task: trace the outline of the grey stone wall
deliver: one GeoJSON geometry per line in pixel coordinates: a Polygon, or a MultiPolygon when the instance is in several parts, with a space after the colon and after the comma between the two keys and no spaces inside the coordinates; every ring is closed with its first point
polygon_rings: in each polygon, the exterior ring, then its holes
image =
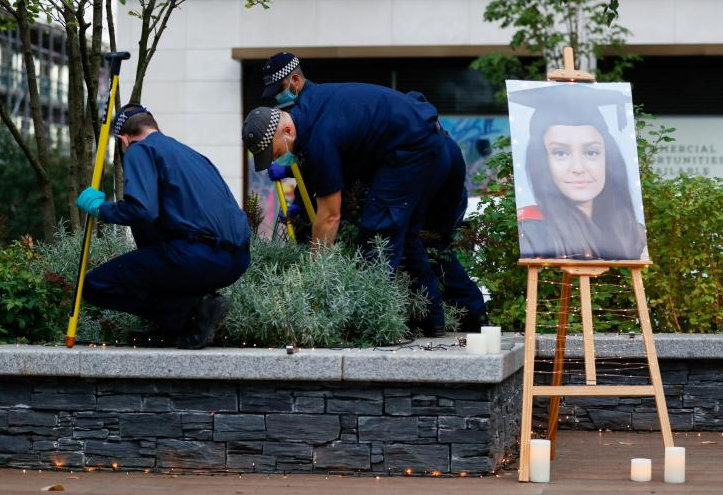
{"type": "Polygon", "coordinates": [[[417,473],[486,473],[492,471],[515,446],[519,429],[521,385],[521,371],[497,385],[426,385],[359,383],[236,382],[168,380],[114,380],[0,377],[0,466],[43,468],[58,466],[66,468],[94,467],[126,469],[189,470],[228,470],[240,472],[337,472],[401,473],[410,468],[417,473]]]}
{"type": "MultiPolygon", "coordinates": [[[[723,431],[723,360],[685,360],[665,359],[659,361],[671,426],[674,431],[723,431]]],[[[600,429],[649,431],[660,429],[654,398],[616,397],[566,397],[561,401],[559,428],[595,430],[600,429]]],[[[597,366],[598,384],[650,384],[647,363],[641,359],[621,361],[606,359],[604,363],[597,366]]],[[[536,397],[532,425],[546,427],[547,423],[549,399],[536,397]]],[[[578,363],[566,367],[564,383],[569,384],[584,384],[584,365],[578,363]]],[[[549,362],[536,365],[536,382],[540,384],[549,384],[551,366],[549,362]]]]}

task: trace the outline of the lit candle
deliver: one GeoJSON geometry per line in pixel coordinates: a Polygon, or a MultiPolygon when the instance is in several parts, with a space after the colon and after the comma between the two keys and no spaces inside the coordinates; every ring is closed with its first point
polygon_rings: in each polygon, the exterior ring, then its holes
{"type": "Polygon", "coordinates": [[[540,439],[534,439],[530,441],[530,481],[535,482],[541,482],[546,483],[550,481],[550,453],[551,445],[550,440],[540,439]]]}
{"type": "Polygon", "coordinates": [[[467,334],[467,338],[466,347],[467,351],[473,353],[482,355],[487,354],[487,338],[485,334],[467,334]]]}
{"type": "Polygon", "coordinates": [[[491,354],[496,354],[501,352],[501,327],[482,326],[481,329],[481,333],[487,337],[487,352],[491,354]]]}
{"type": "Polygon", "coordinates": [[[685,483],[685,448],[681,447],[665,447],[665,454],[664,481],[667,483],[685,483]]]}
{"type": "Polygon", "coordinates": [[[631,461],[631,472],[630,477],[631,481],[642,482],[646,482],[651,481],[652,477],[652,463],[651,459],[641,458],[632,458],[631,461]]]}

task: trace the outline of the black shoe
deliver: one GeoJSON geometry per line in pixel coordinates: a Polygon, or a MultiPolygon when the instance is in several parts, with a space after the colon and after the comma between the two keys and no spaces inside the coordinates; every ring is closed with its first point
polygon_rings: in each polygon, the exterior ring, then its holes
{"type": "Polygon", "coordinates": [[[178,338],[177,347],[184,349],[201,349],[212,343],[216,332],[227,313],[229,304],[226,298],[217,294],[207,294],[202,297],[190,319],[185,333],[178,338]]]}
{"type": "Polygon", "coordinates": [[[434,326],[432,327],[428,327],[423,329],[423,333],[424,337],[434,338],[438,338],[445,337],[446,333],[444,327],[445,326],[434,326]]]}

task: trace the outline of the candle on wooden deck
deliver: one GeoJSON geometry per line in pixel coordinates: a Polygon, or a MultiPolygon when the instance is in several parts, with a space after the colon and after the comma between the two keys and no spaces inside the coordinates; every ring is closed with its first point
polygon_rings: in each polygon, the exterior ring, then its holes
{"type": "Polygon", "coordinates": [[[480,334],[476,333],[474,334],[467,334],[466,349],[469,352],[482,355],[487,354],[487,338],[485,334],[480,334]]]}
{"type": "Polygon", "coordinates": [[[685,483],[685,448],[681,447],[665,447],[665,454],[664,479],[665,483],[685,483]]]}
{"type": "Polygon", "coordinates": [[[551,444],[550,440],[542,439],[532,439],[530,442],[530,481],[546,483],[550,481],[550,456],[551,444]]]}
{"type": "Polygon", "coordinates": [[[646,482],[651,481],[652,477],[652,463],[651,459],[641,458],[632,458],[631,461],[631,472],[630,477],[631,481],[642,482],[646,482]]]}
{"type": "Polygon", "coordinates": [[[494,354],[501,353],[501,327],[487,326],[482,326],[481,329],[481,334],[486,336],[487,340],[487,353],[494,354]]]}

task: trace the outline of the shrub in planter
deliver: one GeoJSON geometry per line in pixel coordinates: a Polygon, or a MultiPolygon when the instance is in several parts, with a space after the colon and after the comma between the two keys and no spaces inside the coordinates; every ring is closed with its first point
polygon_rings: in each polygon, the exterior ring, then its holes
{"type": "Polygon", "coordinates": [[[62,324],[67,314],[64,310],[70,297],[70,288],[59,275],[49,272],[38,273],[30,267],[41,256],[29,237],[21,241],[16,241],[0,250],[0,342],[28,342],[33,343],[59,340],[62,335],[62,324]]]}
{"type": "MultiPolygon", "coordinates": [[[[639,157],[649,252],[655,264],[643,272],[653,325],[656,331],[710,332],[723,330],[723,182],[719,179],[683,176],[670,180],[655,175],[651,168],[658,146],[674,140],[670,135],[675,129],[661,127],[655,130],[646,120],[651,116],[639,113],[637,125],[639,157]]],[[[496,144],[502,151],[493,156],[487,164],[498,173],[480,202],[478,213],[472,216],[460,247],[465,250],[465,258],[471,271],[493,295],[488,307],[491,320],[511,331],[524,329],[526,290],[526,269],[517,265],[519,255],[511,153],[504,151],[509,142],[502,140],[496,144]]],[[[639,328],[628,270],[612,270],[605,275],[595,278],[592,305],[597,331],[627,331],[639,328]]],[[[560,292],[560,273],[549,268],[540,271],[538,316],[540,331],[554,332],[560,292]]],[[[572,332],[581,329],[579,314],[573,308],[570,324],[572,332]]],[[[577,303],[580,297],[573,287],[572,302],[577,303]]]]}
{"type": "MultiPolygon", "coordinates": [[[[37,249],[38,255],[30,266],[36,274],[52,273],[61,278],[70,288],[70,298],[62,303],[64,317],[58,328],[60,335],[64,335],[77,273],[82,237],[82,231],[69,231],[65,223],[60,223],[53,243],[40,243],[37,249]]],[[[77,337],[80,342],[125,342],[128,329],[145,325],[141,319],[125,313],[102,309],[83,303],[78,323],[77,337]]],[[[134,249],[134,244],[126,228],[112,225],[100,225],[93,236],[87,270],[89,270],[114,257],[134,249]]]]}
{"type": "MultiPolygon", "coordinates": [[[[252,241],[252,261],[248,271],[232,286],[221,291],[231,299],[231,309],[218,342],[228,345],[256,344],[262,346],[294,343],[305,346],[376,345],[394,343],[409,336],[410,332],[406,325],[409,318],[422,315],[427,298],[410,290],[410,280],[403,274],[392,275],[382,256],[376,261],[367,261],[359,254],[339,244],[311,256],[307,246],[256,237],[252,241]]],[[[52,272],[69,284],[74,284],[81,241],[81,233],[71,233],[61,226],[54,244],[43,244],[38,249],[39,256],[30,264],[36,276],[52,272]]],[[[140,319],[127,314],[84,305],[78,327],[78,339],[95,342],[123,342],[130,328],[145,325],[140,319]]],[[[108,259],[133,249],[133,243],[125,228],[102,224],[92,241],[89,270],[108,259]]],[[[458,312],[447,307],[448,327],[451,331],[458,326],[458,312]]],[[[66,320],[57,326],[60,333],[64,332],[66,320]]],[[[380,242],[378,249],[383,253],[384,245],[380,242]]],[[[64,303],[63,311],[67,315],[68,305],[64,303]]]]}
{"type": "Polygon", "coordinates": [[[426,299],[410,291],[408,278],[401,274],[393,277],[387,264],[382,257],[375,261],[365,261],[359,253],[346,254],[340,245],[322,249],[314,256],[300,246],[257,238],[252,245],[252,263],[246,274],[225,292],[232,299],[232,309],[226,323],[228,337],[237,342],[261,342],[273,345],[293,343],[304,346],[330,346],[350,344],[367,345],[378,345],[396,342],[408,336],[407,318],[422,313],[426,299]]]}

